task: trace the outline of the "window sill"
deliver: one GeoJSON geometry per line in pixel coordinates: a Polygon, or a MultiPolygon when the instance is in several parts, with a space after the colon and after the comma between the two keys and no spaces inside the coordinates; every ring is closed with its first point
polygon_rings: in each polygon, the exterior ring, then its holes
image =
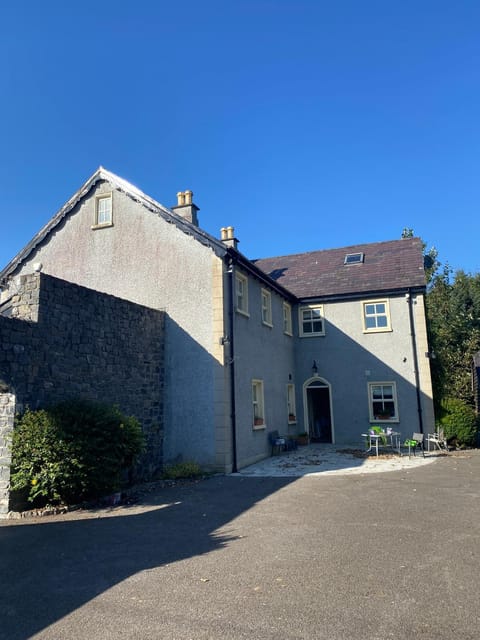
{"type": "Polygon", "coordinates": [[[291,337],[293,337],[293,332],[289,331],[285,331],[284,329],[284,335],[291,337]]]}
{"type": "Polygon", "coordinates": [[[309,334],[300,334],[299,337],[302,338],[310,338],[321,337],[325,337],[325,333],[313,333],[309,334]]]}
{"type": "Polygon", "coordinates": [[[364,329],[363,328],[363,332],[364,334],[375,333],[382,333],[391,332],[393,331],[392,328],[388,327],[386,328],[364,329]]]}
{"type": "Polygon", "coordinates": [[[267,327],[269,328],[273,328],[273,324],[262,320],[262,325],[267,327]]]}
{"type": "Polygon", "coordinates": [[[96,224],[91,226],[92,231],[93,230],[96,230],[110,227],[114,227],[113,222],[109,222],[109,223],[96,224]]]}
{"type": "Polygon", "coordinates": [[[255,431],[256,430],[265,430],[266,428],[266,424],[264,423],[260,425],[252,425],[252,429],[255,431]]]}
{"type": "Polygon", "coordinates": [[[236,313],[247,318],[251,317],[250,316],[250,314],[248,312],[238,308],[236,308],[236,313]]]}

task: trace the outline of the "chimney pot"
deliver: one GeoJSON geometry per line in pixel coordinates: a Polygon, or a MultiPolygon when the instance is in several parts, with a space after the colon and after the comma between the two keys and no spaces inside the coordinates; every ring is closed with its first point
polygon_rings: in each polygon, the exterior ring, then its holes
{"type": "Polygon", "coordinates": [[[232,248],[237,249],[238,241],[234,235],[234,229],[233,225],[228,227],[222,227],[220,231],[221,231],[221,239],[225,244],[227,246],[232,248]]]}
{"type": "Polygon", "coordinates": [[[177,192],[177,200],[178,202],[176,206],[172,207],[172,210],[178,215],[190,223],[198,227],[198,217],[197,213],[199,209],[193,202],[193,192],[190,190],[177,192]]]}

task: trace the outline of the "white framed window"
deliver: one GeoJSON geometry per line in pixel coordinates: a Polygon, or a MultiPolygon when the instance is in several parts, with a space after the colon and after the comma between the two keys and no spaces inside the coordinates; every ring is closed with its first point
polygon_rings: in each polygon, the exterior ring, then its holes
{"type": "Polygon", "coordinates": [[[289,335],[293,335],[292,320],[292,313],[291,306],[288,302],[283,302],[283,330],[285,334],[289,335]]]}
{"type": "Polygon", "coordinates": [[[297,420],[296,415],[295,392],[294,384],[289,383],[287,386],[287,403],[288,423],[296,423],[297,420]]]}
{"type": "Polygon", "coordinates": [[[396,386],[395,382],[368,382],[369,405],[370,421],[391,422],[398,422],[398,410],[396,390],[396,386]]]}
{"type": "Polygon", "coordinates": [[[360,264],[364,262],[364,254],[360,252],[358,253],[345,254],[344,263],[345,265],[360,264]]]}
{"type": "Polygon", "coordinates": [[[389,303],[387,299],[381,300],[374,300],[362,303],[364,332],[374,332],[391,331],[389,307],[389,303]]]}
{"type": "Polygon", "coordinates": [[[235,285],[236,301],[236,311],[248,316],[248,278],[240,273],[236,273],[235,285]]]}
{"type": "Polygon", "coordinates": [[[264,399],[264,388],[262,380],[252,380],[252,398],[253,420],[253,429],[261,429],[265,428],[264,399]]]}
{"type": "Polygon", "coordinates": [[[94,226],[97,227],[111,226],[113,224],[112,211],[112,193],[96,196],[95,201],[95,221],[94,226]]]}
{"type": "Polygon", "coordinates": [[[306,337],[321,336],[325,335],[324,319],[323,314],[323,305],[311,305],[299,307],[299,328],[301,337],[306,337]]]}
{"type": "Polygon", "coordinates": [[[261,293],[262,319],[262,323],[271,327],[272,326],[272,300],[270,291],[262,288],[261,293]]]}

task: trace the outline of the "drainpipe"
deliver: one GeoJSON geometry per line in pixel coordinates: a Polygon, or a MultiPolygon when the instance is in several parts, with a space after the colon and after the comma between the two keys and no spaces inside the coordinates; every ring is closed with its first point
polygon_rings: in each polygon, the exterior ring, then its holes
{"type": "Polygon", "coordinates": [[[228,265],[228,269],[229,307],[229,342],[230,346],[229,353],[230,379],[231,415],[232,443],[232,472],[237,473],[237,444],[236,421],[236,398],[235,375],[235,362],[234,339],[235,298],[234,293],[234,260],[230,257],[228,265]]]}
{"type": "Polygon", "coordinates": [[[417,406],[419,426],[419,431],[422,435],[424,433],[422,411],[420,387],[419,371],[417,346],[414,321],[412,293],[411,289],[409,287],[407,297],[409,312],[409,316],[411,336],[412,348],[413,354],[414,370],[416,390],[417,406]]]}

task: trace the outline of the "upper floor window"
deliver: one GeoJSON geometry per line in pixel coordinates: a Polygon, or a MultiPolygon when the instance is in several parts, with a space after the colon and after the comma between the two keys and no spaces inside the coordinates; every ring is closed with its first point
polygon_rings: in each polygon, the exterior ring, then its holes
{"type": "Polygon", "coordinates": [[[248,315],[248,281],[247,277],[240,273],[236,273],[236,280],[235,284],[236,288],[236,310],[241,313],[248,315]]]}
{"type": "Polygon", "coordinates": [[[262,323],[272,327],[272,303],[271,294],[267,289],[262,289],[261,292],[262,317],[262,323]]]}
{"type": "Polygon", "coordinates": [[[252,396],[253,418],[253,428],[265,428],[264,400],[263,380],[252,380],[252,396]]]}
{"type": "Polygon", "coordinates": [[[391,330],[389,308],[388,300],[376,300],[363,303],[363,312],[364,332],[370,332],[387,331],[391,330]]]}
{"type": "Polygon", "coordinates": [[[292,322],[292,312],[290,304],[284,301],[283,306],[283,330],[285,334],[289,335],[293,335],[292,322]]]}
{"type": "Polygon", "coordinates": [[[102,195],[95,197],[95,226],[108,226],[112,225],[112,193],[108,194],[102,195]]]}
{"type": "Polygon", "coordinates": [[[370,421],[398,421],[398,415],[396,391],[396,386],[394,382],[383,383],[373,382],[368,384],[369,390],[369,403],[370,421]]]}
{"type": "Polygon", "coordinates": [[[300,336],[304,337],[321,336],[325,335],[323,312],[323,305],[311,305],[307,307],[300,307],[299,311],[300,331],[300,336]]]}

